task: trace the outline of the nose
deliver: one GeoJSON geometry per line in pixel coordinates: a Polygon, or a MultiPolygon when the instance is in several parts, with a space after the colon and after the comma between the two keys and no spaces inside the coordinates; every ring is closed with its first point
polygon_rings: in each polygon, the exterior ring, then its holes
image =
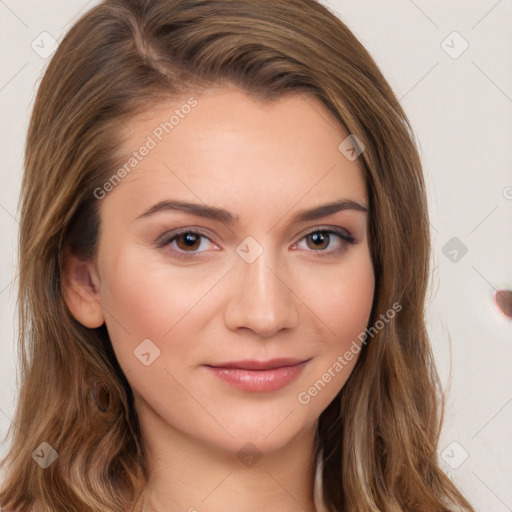
{"type": "Polygon", "coordinates": [[[227,306],[225,310],[225,323],[231,330],[249,329],[259,336],[265,338],[273,336],[282,329],[291,329],[297,326],[299,316],[298,307],[301,303],[300,298],[294,293],[294,282],[290,283],[289,275],[279,263],[277,257],[272,257],[268,251],[264,251],[261,255],[250,264],[241,258],[237,258],[235,265],[229,274],[229,285],[227,306]]]}

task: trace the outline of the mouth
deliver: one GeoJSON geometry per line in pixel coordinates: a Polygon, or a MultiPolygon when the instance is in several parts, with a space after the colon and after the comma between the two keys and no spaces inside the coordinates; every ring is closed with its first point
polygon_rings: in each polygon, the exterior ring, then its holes
{"type": "Polygon", "coordinates": [[[307,364],[311,359],[282,358],[264,361],[249,360],[225,362],[209,365],[204,365],[214,376],[231,386],[237,389],[248,392],[265,392],[276,391],[284,388],[297,378],[307,364]]]}

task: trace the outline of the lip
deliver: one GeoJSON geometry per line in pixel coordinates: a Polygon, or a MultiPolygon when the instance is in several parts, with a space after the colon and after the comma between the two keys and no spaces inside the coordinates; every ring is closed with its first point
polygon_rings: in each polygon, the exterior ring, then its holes
{"type": "Polygon", "coordinates": [[[267,392],[276,391],[284,388],[297,378],[310,359],[305,360],[288,358],[282,358],[265,361],[247,360],[226,362],[213,364],[204,366],[218,378],[233,387],[243,391],[254,392],[267,392]]]}

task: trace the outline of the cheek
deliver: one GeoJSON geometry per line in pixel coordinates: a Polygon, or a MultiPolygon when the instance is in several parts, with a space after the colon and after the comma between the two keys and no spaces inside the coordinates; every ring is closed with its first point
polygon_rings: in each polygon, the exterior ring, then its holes
{"type": "Polygon", "coordinates": [[[369,251],[355,253],[345,266],[341,267],[338,280],[331,279],[327,292],[317,296],[317,310],[322,313],[321,318],[326,326],[326,336],[323,341],[322,353],[314,370],[316,378],[330,378],[324,373],[329,371],[331,376],[335,375],[330,386],[329,396],[321,399],[328,402],[336,395],[348,378],[358,359],[363,338],[362,334],[367,328],[373,302],[375,285],[373,267],[369,251]]]}
{"type": "Polygon", "coordinates": [[[350,342],[366,329],[369,319],[374,296],[374,282],[373,269],[368,265],[361,265],[361,267],[355,270],[347,279],[345,285],[341,287],[338,295],[332,293],[335,298],[331,304],[331,311],[333,319],[335,332],[343,333],[343,341],[350,342]]]}
{"type": "Polygon", "coordinates": [[[180,373],[205,358],[205,346],[190,340],[199,341],[201,330],[216,310],[219,274],[204,267],[179,267],[170,265],[158,258],[149,258],[146,252],[135,249],[131,251],[126,248],[107,263],[101,294],[109,334],[114,351],[121,366],[126,374],[136,369],[131,378],[140,371],[142,360],[137,358],[144,346],[144,353],[150,352],[153,363],[146,370],[162,365],[180,373]]]}
{"type": "Polygon", "coordinates": [[[302,407],[306,406],[312,416],[318,416],[336,396],[349,377],[356,364],[361,350],[362,336],[368,324],[374,296],[374,277],[373,268],[369,254],[359,254],[351,265],[347,264],[336,276],[332,275],[323,293],[311,288],[309,296],[323,327],[322,343],[318,350],[318,357],[306,376],[297,398],[302,407]]]}
{"type": "Polygon", "coordinates": [[[311,279],[307,281],[307,288],[304,292],[304,297],[308,297],[314,313],[322,320],[328,336],[326,342],[334,349],[342,349],[345,345],[349,345],[367,327],[373,302],[375,286],[373,267],[368,251],[359,251],[354,253],[345,265],[340,265],[339,272],[329,273],[328,269],[323,276],[319,276],[317,280],[311,279]]]}
{"type": "Polygon", "coordinates": [[[180,280],[178,276],[173,277],[168,268],[164,269],[152,265],[138,257],[136,252],[125,251],[122,257],[116,258],[114,264],[109,265],[102,285],[101,300],[105,313],[106,323],[112,344],[121,365],[127,370],[140,363],[134,356],[134,352],[144,340],[150,339],[159,350],[163,350],[162,338],[177,325],[194,303],[197,293],[180,280]]]}

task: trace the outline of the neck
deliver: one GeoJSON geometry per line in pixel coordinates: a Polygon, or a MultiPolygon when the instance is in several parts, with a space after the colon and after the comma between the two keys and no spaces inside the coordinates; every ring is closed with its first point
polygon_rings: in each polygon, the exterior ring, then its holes
{"type": "Polygon", "coordinates": [[[316,423],[278,450],[264,454],[259,458],[233,453],[188,437],[186,433],[174,429],[153,411],[146,410],[140,424],[148,457],[150,477],[144,493],[142,512],[223,512],[227,509],[249,512],[316,512],[314,491],[315,481],[314,446],[316,423]]]}

